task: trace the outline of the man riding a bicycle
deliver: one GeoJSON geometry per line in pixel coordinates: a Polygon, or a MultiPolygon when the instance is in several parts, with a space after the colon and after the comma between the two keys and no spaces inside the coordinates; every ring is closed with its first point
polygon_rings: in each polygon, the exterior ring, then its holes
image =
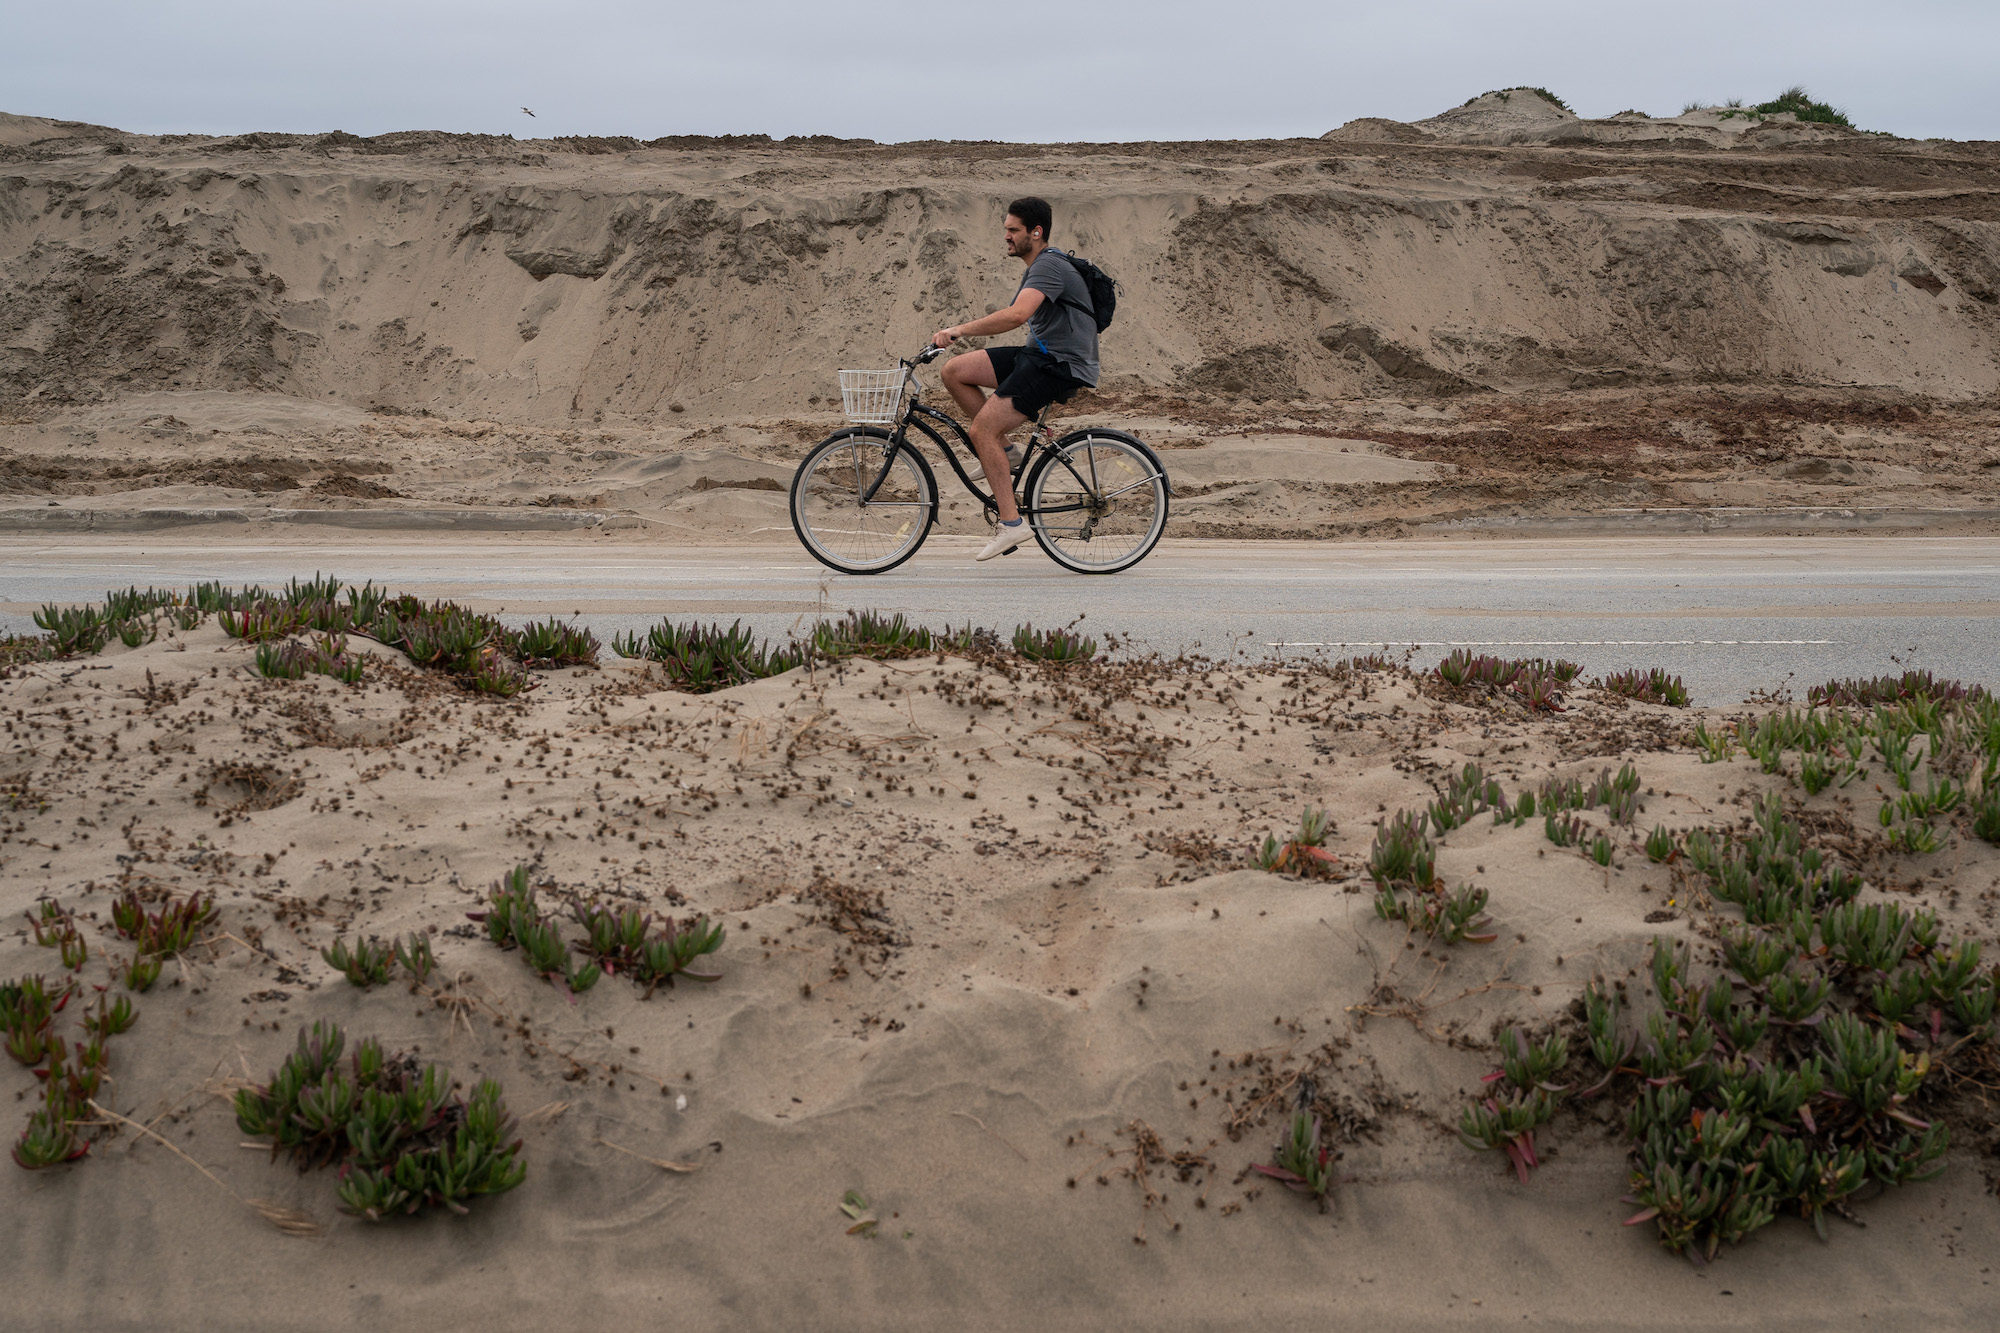
{"type": "Polygon", "coordinates": [[[1115,317],[1116,285],[1089,261],[1047,248],[1049,205],[1031,197],[1009,204],[1005,233],[1008,250],[1029,270],[1009,309],[940,332],[892,369],[844,368],[839,371],[844,425],[810,448],[795,472],[787,503],[793,528],[814,560],[845,574],[883,575],[912,558],[939,521],[941,499],[929,449],[1000,528],[978,558],[986,561],[1033,539],[1057,566],[1079,574],[1114,574],[1134,567],[1160,542],[1169,514],[1172,488],[1157,453],[1139,437],[1103,424],[1058,433],[1040,421],[1018,452],[1004,438],[1009,431],[1098,381],[1097,333],[1115,317]],[[924,400],[919,370],[944,356],[956,337],[995,333],[1028,324],[1031,345],[963,354],[947,362],[943,380],[972,426],[924,400]]]}
{"type": "Polygon", "coordinates": [[[942,367],[942,382],[970,421],[970,437],[997,504],[1000,524],[995,536],[976,558],[982,562],[1010,551],[1032,537],[1032,527],[1021,518],[1012,481],[1007,433],[1099,380],[1098,333],[1089,286],[1062,252],[1048,248],[1053,214],[1047,201],[1029,196],[1008,204],[1003,238],[1008,255],[1021,259],[1027,269],[1011,305],[990,315],[938,331],[932,343],[942,349],[961,338],[997,335],[1027,324],[1028,344],[959,354],[942,367]]]}

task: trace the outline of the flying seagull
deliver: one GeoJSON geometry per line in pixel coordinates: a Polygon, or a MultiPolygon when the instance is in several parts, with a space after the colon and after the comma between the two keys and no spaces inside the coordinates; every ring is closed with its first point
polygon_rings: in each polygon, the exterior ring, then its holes
{"type": "Polygon", "coordinates": [[[524,106],[521,109],[523,113],[535,118],[536,114],[532,110],[524,106]]]}

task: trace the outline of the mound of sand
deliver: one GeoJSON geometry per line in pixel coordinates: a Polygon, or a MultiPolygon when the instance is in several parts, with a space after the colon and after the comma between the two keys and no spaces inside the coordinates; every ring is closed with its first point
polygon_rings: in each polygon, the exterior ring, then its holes
{"type": "Polygon", "coordinates": [[[1414,123],[1415,128],[1455,143],[1500,143],[1529,142],[1579,120],[1575,114],[1535,88],[1520,87],[1490,91],[1435,116],[1414,123]]]}
{"type": "Polygon", "coordinates": [[[1353,120],[1321,136],[1325,140],[1360,143],[1441,143],[1489,146],[1639,144],[1651,148],[1673,147],[1776,148],[1856,139],[1856,131],[1837,126],[1799,121],[1792,112],[1753,114],[1723,106],[1697,108],[1672,117],[1654,117],[1633,110],[1598,119],[1581,118],[1532,87],[1491,91],[1435,116],[1412,123],[1374,118],[1353,120]]]}
{"type": "Polygon", "coordinates": [[[1734,382],[1888,386],[1936,397],[1981,396],[1996,387],[1992,160],[1966,147],[1843,138],[1779,120],[1582,121],[1531,89],[1489,93],[1410,128],[1356,121],[1332,139],[1263,144],[1006,146],[724,143],[635,145],[627,152],[449,136],[106,140],[90,126],[0,149],[0,402],[22,417],[136,392],[255,391],[343,409],[550,427],[612,423],[671,427],[810,415],[831,403],[838,368],[885,365],[936,329],[1006,298],[1019,274],[998,246],[996,208],[1026,187],[1054,198],[1059,238],[1101,262],[1125,288],[1105,352],[1106,387],[1278,403],[1484,390],[1574,388],[1577,372],[1653,384],[1734,382]],[[1769,231],[1772,222],[1835,226],[1878,272],[1914,256],[1941,285],[1913,293],[1769,231]],[[1705,155],[1658,151],[1683,139],[1734,143],[1726,171],[1705,155]],[[1625,182],[1590,193],[1550,190],[1585,177],[1625,182]],[[1499,145],[1503,155],[1438,156],[1453,144],[1499,145]]]}
{"type": "Polygon", "coordinates": [[[1323,140],[1363,143],[1422,143],[1434,141],[1434,135],[1411,124],[1378,117],[1362,117],[1350,121],[1320,136],[1323,140]]]}
{"type": "MultiPolygon", "coordinates": [[[[836,370],[888,364],[938,327],[1006,299],[1019,275],[993,239],[997,208],[1025,189],[1054,199],[1060,239],[1101,262],[1123,285],[1100,392],[1074,405],[1074,422],[1118,424],[1170,450],[1227,435],[1375,438],[1403,459],[1457,463],[1460,472],[1375,476],[1224,469],[1189,452],[1184,534],[1271,537],[1403,532],[1409,524],[1685,505],[1814,505],[1830,498],[1783,467],[1811,457],[1926,477],[1834,498],[1894,509],[1990,508],[1990,397],[2000,386],[2000,254],[1992,235],[2000,160],[1981,147],[1834,134],[1781,117],[1576,118],[1531,89],[1509,89],[1410,126],[1357,120],[1326,141],[992,147],[769,140],[536,141],[435,134],[152,138],[18,116],[0,154],[0,526],[39,531],[60,523],[192,521],[226,508],[234,521],[274,522],[297,510],[406,509],[413,524],[461,510],[502,527],[560,512],[634,540],[697,540],[783,527],[774,497],[805,447],[839,425],[836,370]]],[[[946,530],[979,532],[980,514],[946,483],[946,530]]]]}
{"type": "MultiPolygon", "coordinates": [[[[82,914],[93,979],[120,950],[107,907],[115,891],[214,893],[221,912],[204,942],[170,967],[114,1050],[107,1105],[173,1143],[112,1127],[85,1162],[45,1173],[0,1171],[0,1237],[16,1260],[9,1299],[56,1325],[125,1327],[141,1291],[149,1324],[270,1325],[263,1299],[228,1295],[244,1272],[284,1271],[286,1300],[320,1327],[379,1322],[380,1302],[430,1322],[670,1309],[678,1326],[1012,1324],[1060,1306],[1066,1324],[1130,1328],[1309,1318],[1330,1303],[1383,1328],[1556,1318],[1595,1327],[1679,1327],[1729,1285],[1732,1317],[1828,1322],[1884,1307],[1959,1328],[1990,1302],[1979,1260],[2000,1236],[1974,1160],[1869,1205],[1867,1233],[1838,1227],[1825,1247],[1796,1218],[1767,1230],[1704,1277],[1620,1221],[1625,1165],[1616,1136],[1587,1117],[1564,1117],[1541,1140],[1550,1161],[1527,1188],[1458,1144],[1449,1126],[1492,1063],[1496,1025],[1561,1021],[1587,978],[1639,971],[1654,936],[1700,940],[1714,922],[1627,842],[1640,827],[1727,824],[1766,790],[1798,794],[1748,761],[1706,766],[1679,740],[1694,719],[1578,690],[1554,719],[1439,695],[1406,675],[1201,664],[1051,669],[950,659],[818,667],[705,697],[674,693],[637,665],[553,674],[516,702],[469,696],[371,649],[362,686],[256,678],[246,648],[210,626],[84,661],[28,666],[0,685],[10,727],[0,748],[0,911],[16,918],[47,896],[82,914]],[[335,1214],[331,1182],[244,1149],[227,1097],[275,1067],[303,1025],[325,1018],[503,1084],[524,1132],[527,1184],[472,1211],[377,1227],[335,1214]],[[1491,888],[1498,942],[1433,950],[1376,917],[1357,871],[1383,812],[1420,807],[1468,759],[1514,788],[1631,760],[1644,777],[1644,812],[1605,869],[1525,828],[1479,820],[1445,838],[1441,874],[1491,888]],[[645,993],[612,977],[570,1002],[468,922],[490,880],[528,864],[551,904],[574,892],[722,922],[721,982],[645,993]],[[1308,1071],[1314,1098],[1336,1109],[1341,1179],[1328,1217],[1254,1176],[1308,1071]],[[434,995],[347,986],[320,957],[329,942],[428,930],[445,973],[434,995]],[[1250,869],[1247,849],[1310,803],[1333,813],[1335,878],[1311,883],[1250,869]],[[329,1236],[288,1239],[232,1195],[308,1213],[329,1236]],[[866,1196],[876,1234],[858,1237],[838,1206],[847,1190],[866,1196]],[[119,1243],[76,1244],[75,1219],[119,1243]]],[[[1980,930],[1996,851],[1967,841],[1901,891],[1958,930],[1980,930]]],[[[53,957],[17,932],[0,945],[0,976],[51,970],[53,957]]],[[[1806,802],[1815,829],[1845,828],[1846,796],[1806,802]]],[[[25,1096],[33,1079],[9,1062],[0,1079],[25,1096]]]]}

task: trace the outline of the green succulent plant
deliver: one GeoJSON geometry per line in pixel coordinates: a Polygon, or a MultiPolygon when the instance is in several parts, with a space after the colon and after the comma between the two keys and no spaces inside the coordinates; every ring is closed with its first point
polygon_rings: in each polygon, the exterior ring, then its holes
{"type": "Polygon", "coordinates": [[[1987,843],[2000,845],[2000,786],[1990,776],[1986,781],[1977,800],[1973,805],[1971,827],[1974,834],[1987,843]]]}
{"type": "Polygon", "coordinates": [[[1457,1126],[1460,1139],[1469,1147],[1479,1151],[1499,1150],[1504,1153],[1522,1183],[1526,1183],[1532,1171],[1540,1164],[1534,1140],[1535,1130],[1553,1117],[1558,1105],[1552,1094],[1539,1089],[1523,1092],[1517,1089],[1504,1097],[1490,1095],[1464,1111],[1457,1126]]]}
{"type": "Polygon", "coordinates": [[[457,1095],[447,1068],[404,1054],[387,1055],[373,1038],[363,1040],[344,1064],[339,1060],[346,1041],[339,1027],[322,1023],[301,1032],[297,1047],[266,1084],[239,1090],[234,1101],[238,1125],[247,1134],[271,1139],[273,1156],[289,1156],[301,1167],[338,1166],[342,1175],[337,1192],[343,1209],[372,1221],[440,1206],[463,1215],[472,1199],[513,1189],[525,1178],[526,1170],[498,1084],[489,1079],[477,1083],[469,1096],[457,1095]]]}
{"type": "Polygon", "coordinates": [[[12,1156],[17,1165],[27,1170],[39,1170],[76,1160],[87,1154],[90,1145],[77,1133],[77,1121],[84,1118],[82,1109],[72,1100],[67,1086],[52,1078],[44,1084],[42,1105],[29,1116],[27,1126],[13,1148],[12,1156]]]}
{"type": "Polygon", "coordinates": [[[1728,731],[1710,731],[1705,723],[1697,723],[1692,733],[1692,738],[1701,755],[1702,763],[1726,762],[1733,756],[1735,747],[1728,731]]]}
{"type": "Polygon", "coordinates": [[[1098,646],[1095,640],[1081,636],[1068,629],[1036,630],[1032,624],[1023,624],[1017,628],[1013,637],[1014,650],[1022,657],[1032,661],[1067,662],[1086,660],[1095,656],[1098,646]]]}
{"type": "Polygon", "coordinates": [[[164,961],[161,955],[137,953],[129,961],[114,970],[128,990],[142,993],[149,990],[159,977],[164,961]]]}
{"type": "Polygon", "coordinates": [[[1379,889],[1402,885],[1424,888],[1436,883],[1435,865],[1436,845],[1428,835],[1428,814],[1399,811],[1377,828],[1368,863],[1368,873],[1379,889]]]}
{"type": "Polygon", "coordinates": [[[119,996],[114,1003],[108,992],[100,993],[97,1007],[83,1020],[86,1030],[100,1039],[121,1034],[130,1029],[137,1020],[138,1012],[128,996],[119,996]]]}
{"type": "Polygon", "coordinates": [[[665,620],[651,628],[643,642],[633,635],[613,639],[613,650],[622,656],[643,658],[660,664],[673,687],[691,693],[706,693],[781,674],[804,664],[805,652],[798,648],[775,648],[760,641],[738,621],[729,626],[690,624],[681,626],[665,620]]]}
{"type": "Polygon", "coordinates": [[[1311,877],[1328,877],[1337,863],[1337,857],[1323,845],[1335,826],[1329,813],[1322,807],[1307,806],[1302,813],[1298,828],[1289,839],[1281,843],[1274,835],[1270,835],[1254,850],[1258,866],[1267,872],[1296,874],[1311,877]]]}
{"type": "Polygon", "coordinates": [[[429,977],[439,967],[428,936],[421,932],[414,932],[395,941],[393,950],[395,962],[410,976],[414,985],[421,986],[428,984],[429,977]]]}
{"type": "Polygon", "coordinates": [[[1884,676],[1867,679],[1834,680],[1808,689],[1807,702],[1812,707],[1832,706],[1867,707],[1917,700],[1952,702],[1985,698],[1987,693],[1980,685],[1967,686],[1955,681],[1938,680],[1928,670],[1913,670],[1898,676],[1884,676]]]}
{"type": "Polygon", "coordinates": [[[1601,677],[1595,684],[1608,692],[1644,703],[1660,704],[1675,707],[1685,707],[1689,701],[1689,695],[1681,678],[1670,674],[1660,668],[1639,669],[1635,668],[1601,677]]]}
{"type": "Polygon", "coordinates": [[[373,939],[360,940],[350,949],[343,936],[322,950],[323,959],[353,986],[364,988],[387,983],[396,950],[391,944],[373,939]]]}
{"type": "MultiPolygon", "coordinates": [[[[1742,830],[1691,830],[1680,847],[1690,869],[1709,878],[1718,903],[1739,905],[1744,919],[1719,933],[1721,975],[1703,976],[1688,944],[1657,940],[1650,961],[1657,1004],[1629,1056],[1619,1037],[1615,1000],[1599,986],[1587,987],[1581,1012],[1602,1077],[1589,1092],[1603,1091],[1630,1057],[1641,1077],[1625,1123],[1634,1148],[1631,1198],[1643,1206],[1632,1222],[1653,1222],[1665,1246],[1699,1260],[1743,1239],[1781,1213],[1797,1211],[1825,1234],[1824,1216],[1866,1188],[1918,1182],[1941,1172],[1949,1140],[1945,1127],[1918,1109],[1936,1061],[1992,1041],[1997,984],[1976,942],[1944,939],[1936,915],[1889,900],[1861,901],[1862,881],[1817,846],[1775,792],[1760,801],[1742,830]]],[[[1907,768],[1913,813],[1939,816],[1954,803],[1944,779],[1923,777],[1930,745],[1962,746],[1968,734],[1984,754],[1983,724],[1966,728],[1964,703],[1920,701],[1877,710],[1868,733],[1892,769],[1907,768]]],[[[1842,715],[1811,711],[1777,714],[1741,733],[1747,748],[1768,758],[1804,746],[1852,762],[1860,733],[1842,715]]]]}
{"type": "Polygon", "coordinates": [[[527,668],[593,666],[597,664],[600,644],[588,629],[573,626],[552,618],[543,622],[532,622],[505,636],[506,648],[527,668]]]}
{"type": "Polygon", "coordinates": [[[1323,1202],[1335,1183],[1333,1165],[1339,1156],[1323,1139],[1321,1122],[1317,1116],[1302,1108],[1292,1115],[1287,1134],[1274,1149],[1273,1163],[1253,1163],[1252,1169],[1293,1191],[1323,1202]]]}
{"type": "Polygon", "coordinates": [[[855,656],[883,659],[903,657],[939,650],[947,646],[955,636],[935,634],[924,627],[910,625],[900,613],[886,616],[872,611],[856,611],[837,621],[823,621],[815,626],[810,636],[811,648],[821,657],[832,660],[855,656]]]}
{"type": "Polygon", "coordinates": [[[215,918],[217,910],[213,895],[195,891],[186,895],[168,895],[156,910],[150,912],[135,890],[129,889],[112,901],[113,926],[121,936],[134,942],[141,955],[172,956],[192,945],[199,929],[215,918]]]}
{"type": "Polygon", "coordinates": [[[1446,791],[1430,804],[1428,811],[1430,824],[1441,834],[1468,823],[1475,815],[1504,805],[1504,796],[1499,782],[1486,776],[1477,764],[1468,762],[1460,772],[1447,775],[1446,791]]]}
{"type": "Polygon", "coordinates": [[[1584,990],[1585,1020],[1592,1057],[1603,1072],[1603,1078],[1590,1092],[1600,1091],[1625,1067],[1634,1049],[1634,1039],[1621,1031],[1619,1020],[1619,1003],[1615,993],[1593,981],[1584,990]]]}

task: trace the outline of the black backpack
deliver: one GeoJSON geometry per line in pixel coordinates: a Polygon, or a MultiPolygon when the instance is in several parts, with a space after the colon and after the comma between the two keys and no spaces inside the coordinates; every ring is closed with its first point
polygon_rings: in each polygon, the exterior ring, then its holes
{"type": "Polygon", "coordinates": [[[1070,298],[1062,298],[1070,304],[1092,316],[1097,329],[1100,333],[1111,325],[1114,317],[1117,298],[1117,285],[1113,279],[1093,263],[1076,255],[1058,251],[1075,269],[1089,290],[1092,306],[1088,308],[1070,298]]]}

